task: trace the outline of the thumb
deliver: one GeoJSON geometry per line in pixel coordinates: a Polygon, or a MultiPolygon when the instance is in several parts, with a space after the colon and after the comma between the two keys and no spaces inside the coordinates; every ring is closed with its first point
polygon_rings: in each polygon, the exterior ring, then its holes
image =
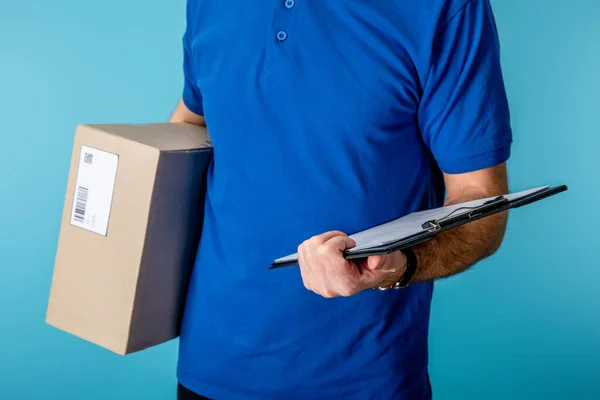
{"type": "Polygon", "coordinates": [[[384,256],[380,255],[375,255],[377,256],[369,256],[367,260],[367,266],[369,270],[375,270],[382,264],[384,260],[384,256]]]}

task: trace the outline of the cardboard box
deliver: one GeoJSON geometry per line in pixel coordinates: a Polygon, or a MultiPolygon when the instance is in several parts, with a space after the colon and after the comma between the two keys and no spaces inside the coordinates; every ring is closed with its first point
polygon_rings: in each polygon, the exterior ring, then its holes
{"type": "Polygon", "coordinates": [[[170,340],[178,336],[182,310],[189,278],[195,257],[203,218],[206,173],[212,159],[212,149],[206,129],[184,124],[151,124],[147,125],[84,125],[77,127],[46,319],[51,325],[122,355],[138,351],[170,340]]]}

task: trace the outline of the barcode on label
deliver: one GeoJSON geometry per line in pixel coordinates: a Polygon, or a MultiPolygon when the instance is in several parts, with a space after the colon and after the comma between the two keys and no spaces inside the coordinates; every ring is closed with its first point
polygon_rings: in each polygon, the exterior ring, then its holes
{"type": "Polygon", "coordinates": [[[80,223],[84,223],[84,219],[85,217],[88,198],[89,191],[86,187],[78,186],[77,190],[75,210],[74,213],[74,220],[80,223]]]}

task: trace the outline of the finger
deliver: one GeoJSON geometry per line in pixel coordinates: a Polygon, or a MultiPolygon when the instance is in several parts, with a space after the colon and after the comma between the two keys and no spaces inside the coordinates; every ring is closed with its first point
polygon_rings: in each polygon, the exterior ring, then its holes
{"type": "Polygon", "coordinates": [[[312,290],[313,286],[311,280],[310,275],[305,267],[301,266],[300,269],[301,277],[303,284],[307,290],[312,290]]]}
{"type": "Polygon", "coordinates": [[[333,238],[318,248],[315,254],[316,262],[324,268],[322,272],[322,278],[327,279],[329,285],[346,285],[351,283],[359,278],[360,273],[355,264],[346,260],[343,254],[343,250],[353,245],[354,241],[346,236],[338,236],[333,238]]]}
{"type": "Polygon", "coordinates": [[[349,237],[345,235],[340,235],[332,238],[325,242],[322,247],[328,251],[333,252],[340,252],[355,246],[355,241],[349,237]]]}
{"type": "Polygon", "coordinates": [[[299,245],[297,249],[297,253],[298,263],[300,267],[303,267],[304,266],[306,262],[304,252],[305,243],[303,243],[299,245]]]}
{"type": "Polygon", "coordinates": [[[312,290],[312,286],[310,277],[311,275],[309,272],[309,265],[308,260],[306,256],[306,248],[305,244],[301,244],[297,249],[298,259],[298,263],[303,283],[306,289],[312,290]]]}
{"type": "Polygon", "coordinates": [[[354,245],[354,241],[346,236],[339,236],[331,239],[319,248],[317,255],[318,260],[324,268],[321,276],[325,281],[326,286],[341,295],[354,294],[358,285],[361,273],[357,265],[344,257],[342,251],[354,245]]]}
{"type": "Polygon", "coordinates": [[[334,230],[334,231],[325,232],[325,233],[319,235],[313,236],[310,240],[310,241],[317,242],[321,244],[322,244],[333,238],[337,236],[347,236],[346,234],[340,231],[338,231],[334,230]]]}

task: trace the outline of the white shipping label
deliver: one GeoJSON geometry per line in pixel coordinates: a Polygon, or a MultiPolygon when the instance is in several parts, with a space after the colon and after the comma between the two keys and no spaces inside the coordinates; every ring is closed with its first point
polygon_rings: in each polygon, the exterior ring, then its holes
{"type": "Polygon", "coordinates": [[[118,155],[110,153],[83,145],[81,149],[71,216],[71,224],[101,235],[106,236],[108,227],[118,164],[118,155]]]}

